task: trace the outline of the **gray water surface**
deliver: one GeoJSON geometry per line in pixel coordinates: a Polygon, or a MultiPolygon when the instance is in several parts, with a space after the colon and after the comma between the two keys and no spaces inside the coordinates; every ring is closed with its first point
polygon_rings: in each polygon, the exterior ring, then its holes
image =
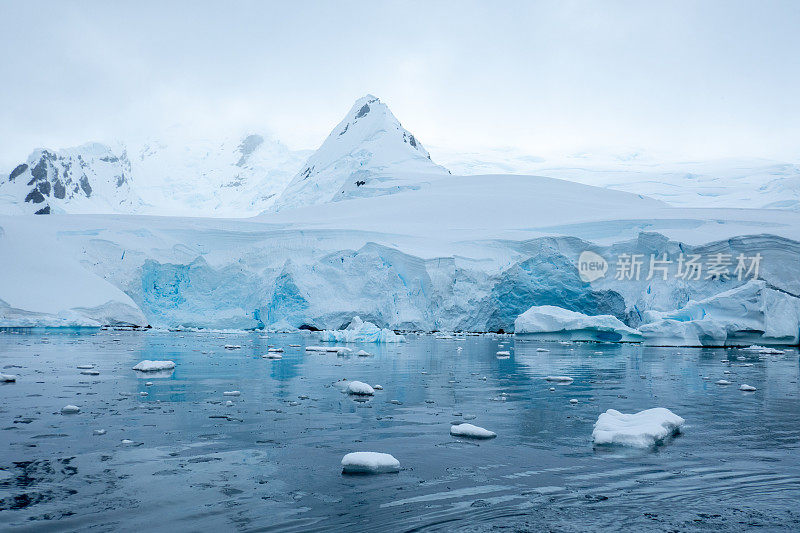
{"type": "Polygon", "coordinates": [[[36,531],[339,530],[549,530],[560,531],[613,530],[795,531],[800,530],[800,392],[797,350],[766,356],[740,351],[524,341],[505,336],[468,337],[456,340],[414,335],[398,346],[350,345],[376,354],[370,358],[305,352],[304,346],[321,344],[312,334],[101,332],[93,334],[0,335],[0,371],[19,375],[16,383],[0,384],[0,521],[3,529],[36,531]],[[657,406],[668,408],[687,420],[683,434],[653,450],[593,450],[591,432],[598,415],[610,407],[627,413],[657,406]],[[400,474],[342,476],[340,458],[352,450],[392,453],[403,465],[400,474]],[[475,441],[449,436],[450,423],[466,421],[497,432],[496,440],[475,441]],[[175,371],[162,377],[138,373],[130,368],[142,359],[170,359],[178,363],[175,371]],[[359,402],[341,391],[341,378],[382,385],[373,398],[359,402]],[[282,361],[262,359],[269,345],[285,348],[282,361]],[[569,375],[576,381],[567,386],[544,381],[549,375],[569,375]],[[85,375],[75,366],[92,363],[100,375],[85,375]],[[59,414],[67,403],[81,407],[79,415],[59,414]],[[739,392],[741,382],[756,386],[756,393],[739,392]],[[511,358],[497,359],[497,350],[511,350],[511,358]],[[714,384],[720,378],[733,382],[728,387],[714,384]],[[241,396],[223,396],[236,389],[241,396]]]}

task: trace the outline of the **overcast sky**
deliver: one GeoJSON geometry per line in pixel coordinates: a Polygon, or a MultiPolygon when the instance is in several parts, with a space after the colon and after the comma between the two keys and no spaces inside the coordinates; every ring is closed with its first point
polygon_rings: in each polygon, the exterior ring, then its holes
{"type": "Polygon", "coordinates": [[[38,146],[64,147],[92,140],[108,141],[150,135],[177,124],[188,132],[212,137],[245,130],[270,132],[294,148],[316,148],[358,97],[371,92],[387,103],[401,122],[426,144],[450,149],[513,146],[531,153],[641,149],[690,157],[744,155],[800,160],[800,2],[751,1],[509,2],[337,2],[65,1],[0,0],[0,168],[9,168],[38,146]]]}

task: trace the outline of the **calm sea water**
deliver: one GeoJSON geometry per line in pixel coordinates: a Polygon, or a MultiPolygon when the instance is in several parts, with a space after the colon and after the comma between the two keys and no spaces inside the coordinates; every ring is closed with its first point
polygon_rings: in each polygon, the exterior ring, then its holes
{"type": "Polygon", "coordinates": [[[453,340],[414,335],[398,346],[352,345],[375,353],[373,357],[305,353],[305,344],[320,344],[312,334],[244,334],[100,332],[96,334],[0,335],[1,371],[18,375],[17,383],[0,385],[0,522],[5,530],[53,531],[318,530],[553,530],[557,531],[616,530],[800,531],[800,388],[797,350],[765,357],[739,350],[684,349],[590,344],[565,345],[485,336],[453,340]],[[664,406],[688,420],[683,434],[655,450],[594,451],[590,438],[594,421],[608,407],[629,412],[664,406]],[[403,469],[398,475],[342,476],[340,458],[351,451],[385,451],[400,459],[403,469]],[[449,436],[450,423],[465,420],[499,433],[492,441],[470,441],[449,436]],[[335,383],[344,378],[383,386],[371,400],[355,401],[335,383]],[[136,373],[130,368],[142,359],[172,359],[178,366],[170,375],[159,377],[136,373]],[[576,379],[571,385],[554,385],[542,379],[548,375],[568,375],[576,379]],[[282,361],[262,359],[269,345],[285,348],[282,361]],[[95,363],[99,376],[83,375],[76,365],[95,363]],[[79,415],[59,414],[67,403],[81,407],[79,415]],[[738,391],[741,382],[759,388],[754,394],[738,391]],[[511,350],[511,358],[497,359],[497,350],[511,350]],[[733,386],[715,385],[718,379],[728,379],[733,386]],[[241,396],[222,395],[237,389],[241,396]]]}

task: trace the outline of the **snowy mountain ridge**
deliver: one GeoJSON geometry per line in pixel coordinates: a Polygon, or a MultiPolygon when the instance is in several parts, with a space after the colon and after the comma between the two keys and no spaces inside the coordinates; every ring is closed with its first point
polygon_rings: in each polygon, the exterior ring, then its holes
{"type": "Polygon", "coordinates": [[[449,171],[432,161],[429,153],[412,133],[404,129],[385,103],[373,95],[367,95],[357,100],[343,120],[336,126],[318,150],[313,153],[274,204],[274,211],[361,197],[385,195],[416,188],[429,179],[448,175],[449,171]]]}

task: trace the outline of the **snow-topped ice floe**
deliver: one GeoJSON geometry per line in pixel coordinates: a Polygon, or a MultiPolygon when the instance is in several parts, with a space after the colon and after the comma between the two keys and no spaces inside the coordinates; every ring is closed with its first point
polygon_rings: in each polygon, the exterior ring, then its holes
{"type": "Polygon", "coordinates": [[[783,354],[785,351],[774,348],[757,345],[753,345],[742,349],[743,351],[754,352],[761,354],[783,354]]]}
{"type": "Polygon", "coordinates": [[[783,291],[772,288],[764,280],[753,280],[741,286],[699,301],[691,301],[678,310],[658,314],[661,319],[642,325],[639,329],[644,336],[646,345],[674,346],[738,346],[758,343],[762,345],[777,344],[797,344],[800,339],[800,299],[783,291]]]}
{"type": "Polygon", "coordinates": [[[15,375],[0,373],[0,382],[15,382],[17,378],[16,375],[15,375]]]}
{"type": "Polygon", "coordinates": [[[374,395],[374,389],[369,385],[365,383],[358,381],[353,381],[349,383],[347,390],[349,394],[356,395],[368,396],[374,395]]]}
{"type": "Polygon", "coordinates": [[[389,454],[376,452],[353,452],[345,455],[341,462],[343,469],[343,473],[350,474],[366,474],[389,473],[399,472],[400,468],[400,463],[396,458],[389,454]]]}
{"type": "Polygon", "coordinates": [[[161,371],[170,370],[174,369],[176,365],[173,361],[161,361],[143,360],[133,367],[133,370],[144,372],[156,372],[161,371]]]}
{"type": "Polygon", "coordinates": [[[551,382],[556,382],[560,383],[569,384],[573,382],[575,380],[571,377],[567,376],[548,376],[544,379],[551,382]]]}
{"type": "Polygon", "coordinates": [[[77,406],[70,404],[61,408],[61,413],[64,414],[76,414],[80,412],[80,408],[77,406]]]}
{"type": "Polygon", "coordinates": [[[401,335],[396,334],[392,330],[380,328],[371,322],[363,321],[360,317],[355,316],[349,325],[343,330],[324,330],[321,334],[321,340],[324,342],[353,342],[376,343],[389,343],[404,342],[405,338],[401,335]]]}
{"type": "Polygon", "coordinates": [[[467,423],[461,423],[463,424],[452,425],[450,429],[450,435],[456,436],[480,439],[487,439],[496,437],[496,433],[475,425],[467,423]]]}
{"type": "Polygon", "coordinates": [[[595,445],[617,445],[637,447],[650,447],[660,444],[667,438],[680,432],[685,420],[665,408],[653,408],[632,414],[627,414],[611,409],[601,414],[595,424],[592,436],[595,445]]]}
{"type": "Polygon", "coordinates": [[[532,307],[516,318],[514,334],[519,335],[531,336],[538,339],[549,339],[554,340],[567,338],[574,341],[631,342],[639,342],[642,338],[638,331],[627,326],[623,322],[611,315],[600,315],[592,316],[550,305],[532,307]]]}

